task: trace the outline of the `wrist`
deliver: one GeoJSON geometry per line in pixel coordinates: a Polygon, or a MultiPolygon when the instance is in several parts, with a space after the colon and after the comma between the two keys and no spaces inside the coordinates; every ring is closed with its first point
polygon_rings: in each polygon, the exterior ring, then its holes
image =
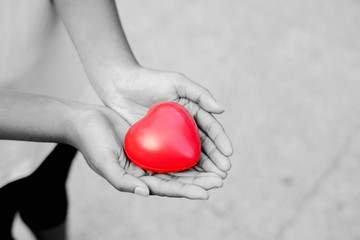
{"type": "Polygon", "coordinates": [[[64,135],[65,143],[70,145],[78,149],[79,151],[81,148],[81,141],[82,143],[81,134],[81,128],[83,127],[84,121],[84,117],[85,113],[94,109],[94,106],[86,104],[78,103],[74,103],[68,104],[68,110],[65,119],[64,135]]]}
{"type": "Polygon", "coordinates": [[[92,86],[95,91],[104,104],[108,106],[108,103],[115,97],[119,97],[119,93],[121,96],[121,90],[124,85],[131,80],[132,76],[134,76],[137,72],[141,71],[142,67],[138,65],[130,65],[125,67],[121,66],[109,66],[108,68],[101,71],[101,74],[99,73],[89,78],[92,86]]]}
{"type": "Polygon", "coordinates": [[[125,62],[121,61],[112,61],[108,62],[102,66],[97,66],[93,68],[94,70],[90,73],[88,73],[88,77],[94,89],[101,99],[105,95],[110,91],[112,91],[118,82],[128,78],[132,74],[142,69],[142,67],[135,61],[129,61],[125,62]]]}

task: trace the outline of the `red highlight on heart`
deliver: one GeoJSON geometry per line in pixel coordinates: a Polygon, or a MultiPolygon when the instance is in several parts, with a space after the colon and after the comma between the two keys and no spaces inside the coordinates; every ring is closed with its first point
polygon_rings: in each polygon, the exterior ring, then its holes
{"type": "Polygon", "coordinates": [[[125,151],[130,160],[138,166],[144,169],[156,172],[175,172],[187,169],[195,165],[200,157],[201,149],[200,136],[195,121],[186,109],[182,106],[173,102],[159,102],[151,107],[145,117],[140,120],[131,126],[125,137],[124,146],[125,151]]]}

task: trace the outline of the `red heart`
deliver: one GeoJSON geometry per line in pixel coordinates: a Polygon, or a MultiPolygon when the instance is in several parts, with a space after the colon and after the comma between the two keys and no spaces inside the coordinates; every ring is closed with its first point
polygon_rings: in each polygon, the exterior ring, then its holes
{"type": "Polygon", "coordinates": [[[199,159],[201,148],[199,133],[195,122],[187,110],[179,104],[172,102],[160,102],[151,107],[145,117],[140,120],[130,127],[125,137],[124,144],[124,148],[127,155],[132,162],[141,168],[156,172],[173,172],[185,170],[195,165],[199,159]]]}

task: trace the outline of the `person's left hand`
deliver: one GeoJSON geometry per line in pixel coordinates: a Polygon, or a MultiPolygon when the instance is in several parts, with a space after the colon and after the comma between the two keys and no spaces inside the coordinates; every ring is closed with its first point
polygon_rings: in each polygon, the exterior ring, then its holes
{"type": "MultiPolygon", "coordinates": [[[[192,171],[203,172],[212,172],[224,178],[231,166],[229,158],[233,151],[231,143],[222,126],[212,114],[219,114],[224,111],[212,96],[208,90],[179,73],[160,71],[140,67],[136,67],[129,71],[125,74],[109,73],[105,75],[111,79],[106,79],[106,84],[101,85],[101,89],[95,87],[100,97],[106,105],[122,116],[131,124],[133,124],[144,116],[152,105],[161,101],[171,101],[179,103],[187,109],[194,118],[198,126],[202,144],[202,152],[199,161],[192,171]]],[[[160,174],[160,177],[168,178],[169,175],[165,176],[160,174]]],[[[192,172],[191,174],[199,174],[192,172]]],[[[174,176],[178,174],[171,174],[174,176]]]]}

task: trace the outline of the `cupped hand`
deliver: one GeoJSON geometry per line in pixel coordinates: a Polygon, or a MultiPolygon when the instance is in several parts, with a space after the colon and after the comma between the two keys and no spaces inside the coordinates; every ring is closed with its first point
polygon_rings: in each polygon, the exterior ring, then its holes
{"type": "Polygon", "coordinates": [[[74,134],[73,145],[79,149],[89,166],[97,173],[104,178],[113,186],[120,191],[134,193],[144,196],[153,195],[173,197],[183,197],[191,199],[208,199],[208,195],[207,190],[222,186],[222,179],[217,175],[212,173],[200,172],[195,169],[190,169],[184,172],[164,174],[150,174],[132,163],[126,156],[123,150],[123,140],[128,129],[129,125],[123,118],[113,111],[105,107],[92,106],[86,108],[86,110],[77,111],[76,117],[74,119],[74,134]]]}
{"type": "Polygon", "coordinates": [[[122,75],[112,74],[111,81],[108,82],[106,90],[101,92],[100,96],[106,105],[124,117],[131,125],[143,117],[151,106],[156,103],[162,101],[171,101],[179,103],[187,109],[194,118],[198,126],[202,143],[202,151],[199,162],[196,166],[196,171],[208,172],[212,172],[224,178],[231,166],[229,157],[233,152],[231,142],[219,121],[212,114],[221,114],[224,110],[216,101],[208,90],[179,73],[160,71],[138,67],[122,75]]]}

